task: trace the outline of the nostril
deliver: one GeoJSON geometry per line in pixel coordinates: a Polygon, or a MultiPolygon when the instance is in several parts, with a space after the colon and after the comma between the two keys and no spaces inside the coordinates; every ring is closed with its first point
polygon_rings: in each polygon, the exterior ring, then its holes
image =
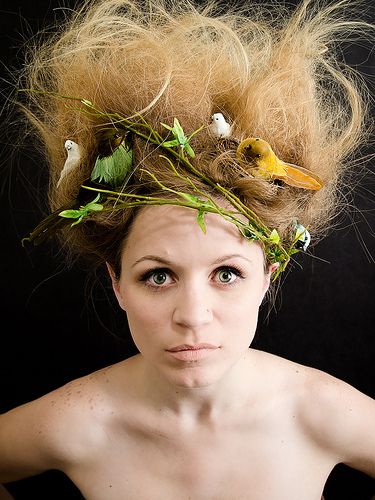
{"type": "Polygon", "coordinates": [[[186,304],[176,307],[173,313],[172,318],[175,323],[188,327],[192,328],[203,325],[208,323],[212,320],[213,316],[211,311],[209,308],[200,306],[190,307],[186,304]]]}

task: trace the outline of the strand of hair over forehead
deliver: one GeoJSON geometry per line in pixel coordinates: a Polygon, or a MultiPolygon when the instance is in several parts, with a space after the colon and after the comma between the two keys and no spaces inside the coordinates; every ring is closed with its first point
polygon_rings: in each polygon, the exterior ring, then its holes
{"type": "MultiPolygon", "coordinates": [[[[213,112],[223,112],[234,124],[234,133],[239,139],[254,135],[264,137],[283,160],[309,168],[323,178],[326,187],[312,196],[305,193],[281,194],[268,219],[281,222],[297,215],[303,223],[316,231],[325,228],[332,208],[337,202],[335,184],[343,167],[347,167],[357,147],[365,141],[370,129],[367,111],[369,101],[368,90],[362,78],[340,60],[338,48],[341,42],[351,42],[373,34],[373,26],[357,17],[365,3],[346,0],[331,2],[304,0],[292,13],[286,5],[275,2],[232,4],[210,1],[197,5],[187,0],[98,0],[79,3],[75,16],[67,12],[66,21],[59,26],[50,41],[35,50],[33,62],[28,68],[28,86],[91,99],[102,110],[112,110],[129,117],[137,113],[144,113],[155,123],[178,117],[185,130],[191,131],[208,122],[213,112]]],[[[57,179],[64,160],[63,140],[69,138],[81,141],[85,155],[93,145],[92,127],[85,117],[66,109],[66,105],[32,94],[30,108],[34,114],[34,120],[47,146],[52,175],[57,179]]],[[[74,193],[73,182],[65,195],[61,190],[59,202],[66,202],[74,193]]],[[[77,172],[76,186],[80,184],[91,172],[77,172]]],[[[204,135],[196,135],[198,147],[205,148],[204,135]]]]}

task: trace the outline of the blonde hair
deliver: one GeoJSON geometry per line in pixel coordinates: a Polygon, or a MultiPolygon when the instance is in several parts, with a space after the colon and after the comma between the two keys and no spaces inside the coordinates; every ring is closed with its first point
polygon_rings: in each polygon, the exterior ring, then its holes
{"type": "MultiPolygon", "coordinates": [[[[288,239],[292,222],[296,219],[309,229],[315,243],[326,234],[342,205],[342,185],[350,178],[356,151],[369,137],[370,124],[368,91],[362,78],[338,57],[340,43],[371,30],[371,25],[350,18],[350,10],[354,3],[346,0],[325,3],[303,0],[293,12],[274,2],[271,7],[249,4],[231,7],[212,0],[199,5],[187,0],[89,0],[65,20],[50,39],[32,48],[20,86],[92,100],[99,109],[129,117],[139,112],[161,132],[160,122],[172,124],[174,116],[178,118],[185,131],[190,132],[211,121],[212,113],[221,112],[232,125],[232,136],[240,140],[250,136],[261,137],[270,143],[276,154],[285,161],[307,168],[322,178],[325,187],[316,192],[291,187],[244,175],[236,163],[233,146],[219,151],[211,135],[204,131],[194,137],[192,144],[197,154],[195,165],[214,180],[233,190],[271,228],[276,228],[281,236],[288,239]]],[[[22,106],[42,141],[50,170],[49,200],[52,210],[76,199],[81,183],[90,176],[97,148],[95,130],[102,124],[67,106],[67,102],[48,95],[29,93],[22,106]],[[82,158],[80,165],[56,187],[65,161],[64,141],[71,138],[81,146],[82,158]]],[[[93,218],[68,230],[64,236],[76,252],[114,263],[118,256],[118,246],[126,234],[122,230],[135,215],[129,210],[119,216],[93,218]]],[[[168,185],[177,184],[164,162],[145,142],[135,138],[136,163],[145,166],[168,185]]],[[[134,191],[155,189],[136,171],[129,188],[134,191]]]]}

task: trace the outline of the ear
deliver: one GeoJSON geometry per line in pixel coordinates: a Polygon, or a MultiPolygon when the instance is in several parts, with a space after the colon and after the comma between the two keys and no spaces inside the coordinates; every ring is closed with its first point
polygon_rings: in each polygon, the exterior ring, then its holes
{"type": "Polygon", "coordinates": [[[270,264],[268,267],[268,272],[269,276],[272,274],[279,268],[280,264],[279,262],[275,262],[277,263],[270,264]]]}
{"type": "Polygon", "coordinates": [[[262,302],[269,288],[270,284],[271,276],[278,268],[280,264],[278,263],[273,263],[268,266],[268,271],[265,273],[264,278],[264,283],[263,287],[262,300],[262,302]]]}
{"type": "Polygon", "coordinates": [[[115,273],[111,265],[107,262],[106,261],[106,265],[111,279],[112,285],[113,290],[117,300],[121,308],[125,311],[125,309],[122,294],[120,290],[120,287],[119,282],[115,275],[115,273]]]}

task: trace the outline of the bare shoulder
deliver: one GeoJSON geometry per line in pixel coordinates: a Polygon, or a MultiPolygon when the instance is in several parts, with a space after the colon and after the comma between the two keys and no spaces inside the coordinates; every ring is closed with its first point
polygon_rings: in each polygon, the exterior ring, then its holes
{"type": "Polygon", "coordinates": [[[284,389],[297,396],[300,391],[304,386],[311,370],[311,368],[270,353],[263,351],[255,351],[259,371],[260,369],[264,375],[264,381],[270,386],[267,388],[271,389],[277,385],[277,389],[280,390],[284,389]]]}
{"type": "Polygon", "coordinates": [[[115,412],[110,391],[112,372],[117,370],[109,367],[75,380],[37,399],[15,408],[0,416],[0,482],[8,482],[39,473],[53,468],[62,470],[83,459],[91,453],[93,449],[100,449],[100,442],[105,439],[105,421],[115,412]]]}
{"type": "Polygon", "coordinates": [[[335,463],[344,463],[375,478],[375,400],[361,392],[351,385],[320,370],[296,363],[265,352],[260,352],[256,355],[265,376],[266,389],[281,394],[288,403],[293,406],[298,417],[296,421],[305,437],[310,440],[313,445],[318,447],[330,455],[335,463]]]}
{"type": "Polygon", "coordinates": [[[310,368],[306,372],[306,379],[304,383],[304,389],[299,407],[300,420],[306,433],[320,446],[330,452],[336,459],[337,463],[344,463],[369,475],[375,477],[375,400],[361,392],[351,385],[335,377],[316,369],[310,368]]]}

